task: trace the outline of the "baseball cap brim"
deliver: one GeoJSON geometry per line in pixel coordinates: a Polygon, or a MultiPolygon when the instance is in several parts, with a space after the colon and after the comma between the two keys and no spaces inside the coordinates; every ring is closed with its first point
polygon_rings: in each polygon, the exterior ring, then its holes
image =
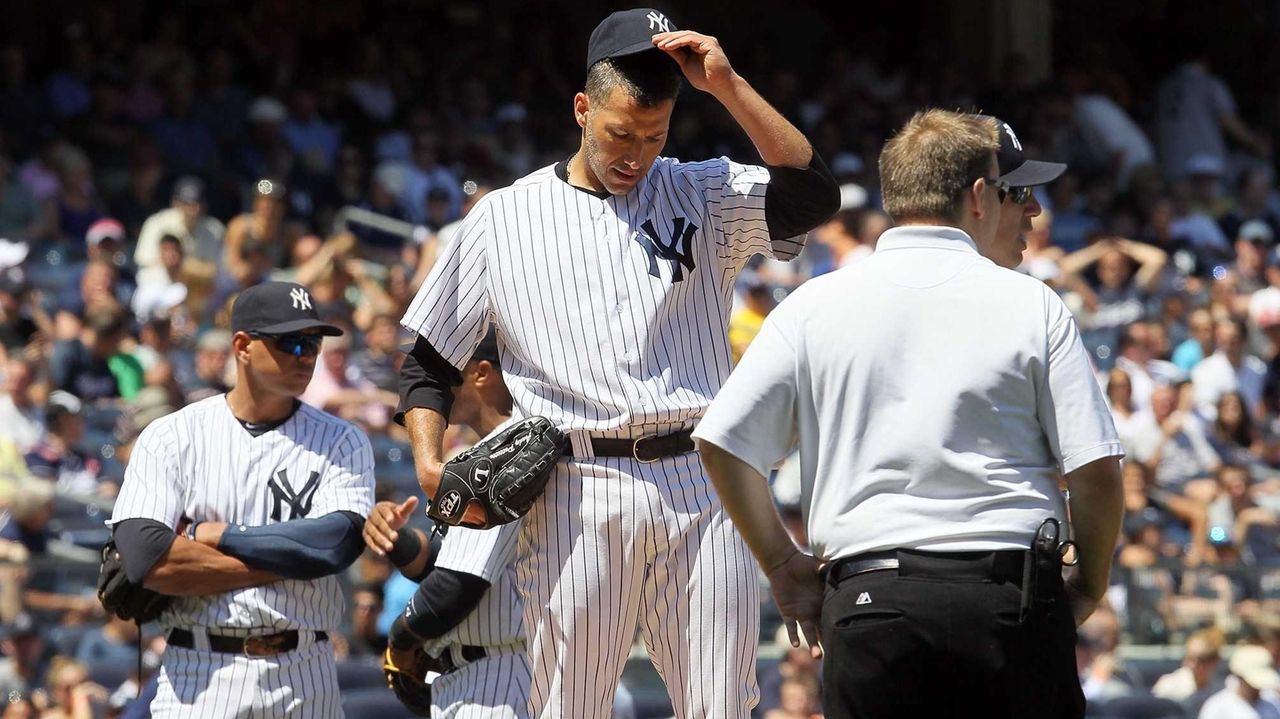
{"type": "Polygon", "coordinates": [[[1280,689],[1280,674],[1275,669],[1258,667],[1258,668],[1240,672],[1239,677],[1255,689],[1264,691],[1280,689]]]}
{"type": "Polygon", "coordinates": [[[1047,184],[1061,176],[1067,169],[1067,164],[1028,160],[1020,166],[1006,174],[999,177],[999,180],[1013,187],[1032,187],[1047,184]]]}
{"type": "Polygon", "coordinates": [[[280,323],[256,329],[256,333],[271,335],[278,335],[289,334],[315,328],[320,330],[320,334],[326,336],[340,336],[344,334],[343,330],[333,325],[309,318],[304,318],[280,323]]]}
{"type": "Polygon", "coordinates": [[[626,46],[621,49],[609,51],[606,55],[602,55],[598,57],[592,57],[588,67],[594,66],[598,61],[608,58],[614,58],[628,56],[638,54],[647,50],[652,50],[656,52],[661,52],[650,39],[626,46]]]}

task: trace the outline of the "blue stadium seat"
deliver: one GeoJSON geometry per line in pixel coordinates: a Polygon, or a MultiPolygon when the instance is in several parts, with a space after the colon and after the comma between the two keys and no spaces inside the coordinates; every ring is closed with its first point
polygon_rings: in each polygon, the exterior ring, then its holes
{"type": "Polygon", "coordinates": [[[1116,719],[1181,719],[1186,716],[1184,710],[1180,704],[1171,700],[1154,697],[1145,693],[1111,699],[1103,703],[1103,708],[1107,716],[1116,719]]]}
{"type": "Polygon", "coordinates": [[[410,716],[406,709],[388,688],[380,688],[357,689],[347,692],[342,692],[342,703],[344,712],[347,719],[391,719],[410,716]]]}
{"type": "Polygon", "coordinates": [[[339,689],[344,693],[355,690],[375,688],[385,689],[386,680],[379,664],[371,660],[359,659],[354,659],[337,664],[337,676],[339,689]]]}

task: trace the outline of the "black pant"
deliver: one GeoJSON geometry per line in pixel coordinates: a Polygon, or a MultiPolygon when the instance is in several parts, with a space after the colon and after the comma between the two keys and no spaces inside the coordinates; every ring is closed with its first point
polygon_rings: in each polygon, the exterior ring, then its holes
{"type": "Polygon", "coordinates": [[[1078,719],[1086,710],[1075,664],[1075,628],[1059,573],[1045,572],[1037,592],[1040,598],[1027,620],[1020,623],[1021,571],[995,570],[992,553],[927,553],[898,550],[900,568],[858,574],[827,590],[822,614],[824,709],[826,719],[879,719],[889,717],[952,717],[1078,719]]]}

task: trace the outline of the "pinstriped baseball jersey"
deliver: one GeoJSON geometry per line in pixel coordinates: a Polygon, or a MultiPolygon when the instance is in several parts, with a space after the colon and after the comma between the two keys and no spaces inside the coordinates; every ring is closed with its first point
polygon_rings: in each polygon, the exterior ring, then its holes
{"type": "Polygon", "coordinates": [[[443,647],[453,644],[493,647],[523,643],[525,637],[522,609],[515,572],[515,559],[522,523],[518,521],[488,530],[477,530],[460,527],[451,528],[445,538],[435,568],[445,568],[483,578],[491,584],[474,611],[452,630],[439,638],[425,644],[426,651],[434,656],[443,647]]]}
{"type": "MultiPolygon", "coordinates": [[[[176,528],[183,515],[197,521],[219,521],[234,525],[257,526],[345,510],[367,517],[373,503],[374,463],[368,439],[356,426],[304,404],[282,425],[254,438],[233,415],[223,394],[190,405],[150,424],[140,436],[134,448],[110,523],[143,517],[176,528]]],[[[333,630],[340,623],[345,605],[336,576],[307,581],[286,579],[258,587],[199,597],[177,598],[159,621],[164,627],[206,627],[224,633],[263,628],[281,631],[292,629],[333,630]]]]}
{"type": "Polygon", "coordinates": [[[503,371],[519,416],[542,415],[563,429],[598,431],[643,424],[676,423],[699,418],[732,367],[726,328],[734,278],[756,252],[788,260],[800,251],[803,238],[770,240],[765,215],[765,194],[770,176],[767,168],[738,164],[725,158],[687,163],[660,157],[628,195],[600,197],[571,186],[548,166],[484,197],[467,216],[402,319],[403,326],[424,336],[453,366],[462,368],[493,320],[497,324],[503,371]]]}

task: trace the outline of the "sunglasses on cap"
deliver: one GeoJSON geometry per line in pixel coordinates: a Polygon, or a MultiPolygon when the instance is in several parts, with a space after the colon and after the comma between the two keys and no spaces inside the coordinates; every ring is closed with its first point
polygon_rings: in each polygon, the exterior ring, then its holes
{"type": "Polygon", "coordinates": [[[998,200],[1003,203],[1007,197],[1012,197],[1014,203],[1021,205],[1026,203],[1030,198],[1032,191],[1032,187],[1011,186],[995,178],[982,178],[989,184],[997,189],[998,200]]]}
{"type": "Polygon", "coordinates": [[[323,337],[317,334],[303,334],[297,333],[278,335],[271,335],[259,333],[249,333],[251,337],[267,342],[282,353],[296,357],[318,355],[323,337]]]}

